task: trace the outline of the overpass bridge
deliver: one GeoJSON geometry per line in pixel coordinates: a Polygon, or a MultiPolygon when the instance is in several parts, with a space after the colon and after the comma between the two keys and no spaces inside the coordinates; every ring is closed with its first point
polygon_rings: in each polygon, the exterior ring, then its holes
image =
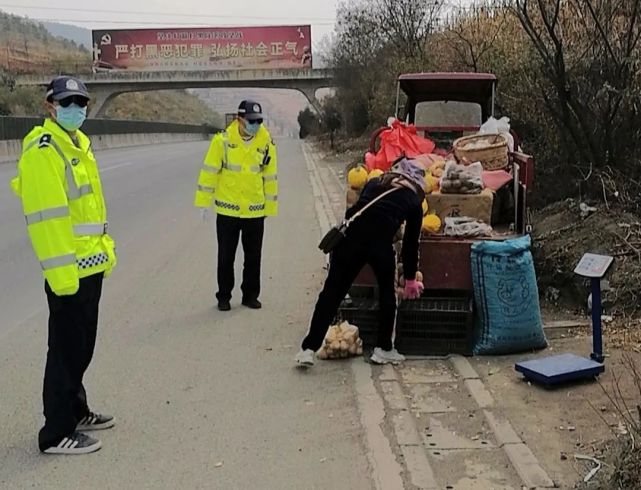
{"type": "MultiPolygon", "coordinates": [[[[292,89],[301,92],[315,109],[320,112],[320,104],[316,96],[317,90],[332,86],[332,74],[330,70],[318,69],[263,69],[257,70],[195,71],[175,71],[143,72],[123,71],[101,72],[90,75],[80,76],[87,86],[93,97],[89,116],[94,118],[103,116],[110,101],[121,93],[196,88],[265,88],[292,89]]],[[[56,75],[30,75],[18,77],[15,84],[24,86],[45,85],[56,75]]]]}

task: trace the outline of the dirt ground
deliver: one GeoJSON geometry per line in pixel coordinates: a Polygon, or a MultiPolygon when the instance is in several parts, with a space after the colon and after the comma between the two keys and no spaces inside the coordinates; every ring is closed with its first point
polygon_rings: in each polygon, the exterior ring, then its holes
{"type": "Polygon", "coordinates": [[[615,262],[605,279],[609,282],[604,289],[604,313],[620,317],[637,318],[641,312],[638,283],[641,279],[641,217],[627,213],[602,207],[587,213],[581,211],[581,202],[570,199],[556,203],[534,213],[533,251],[542,299],[549,308],[575,314],[586,310],[590,284],[573,274],[574,267],[585,252],[600,253],[615,257],[615,262]]]}
{"type": "MultiPolygon", "coordinates": [[[[560,488],[582,488],[577,485],[593,467],[592,463],[575,460],[574,455],[594,456],[599,453],[602,445],[619,434],[620,417],[607,396],[614,392],[613,383],[615,376],[621,376],[621,389],[630,407],[640,403],[639,394],[622,363],[626,351],[610,347],[606,340],[606,371],[597,382],[586,382],[553,389],[546,389],[525,381],[514,369],[514,364],[519,361],[568,352],[587,357],[592,350],[591,338],[581,333],[568,332],[564,338],[551,340],[547,351],[531,354],[487,358],[475,357],[470,360],[488,388],[513,424],[521,437],[537,456],[550,475],[560,488]]],[[[632,356],[641,368],[641,354],[634,352],[626,352],[632,356]]]]}

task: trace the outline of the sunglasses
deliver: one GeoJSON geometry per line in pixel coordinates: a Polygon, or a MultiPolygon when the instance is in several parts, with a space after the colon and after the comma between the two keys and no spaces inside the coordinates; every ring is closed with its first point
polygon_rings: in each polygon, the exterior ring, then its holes
{"type": "Polygon", "coordinates": [[[66,97],[58,101],[59,105],[65,108],[69,107],[73,103],[82,108],[86,107],[88,103],[88,99],[84,97],[77,95],[66,97]]]}
{"type": "Polygon", "coordinates": [[[263,119],[261,117],[260,119],[248,120],[246,118],[246,122],[249,124],[261,124],[263,123],[263,119]]]}

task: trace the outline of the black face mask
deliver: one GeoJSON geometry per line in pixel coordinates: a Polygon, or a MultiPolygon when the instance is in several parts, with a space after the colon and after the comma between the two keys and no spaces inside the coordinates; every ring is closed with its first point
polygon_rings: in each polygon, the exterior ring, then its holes
{"type": "Polygon", "coordinates": [[[76,104],[80,107],[86,107],[88,103],[88,98],[77,95],[73,95],[59,100],[58,102],[61,107],[66,108],[72,104],[76,104]]]}

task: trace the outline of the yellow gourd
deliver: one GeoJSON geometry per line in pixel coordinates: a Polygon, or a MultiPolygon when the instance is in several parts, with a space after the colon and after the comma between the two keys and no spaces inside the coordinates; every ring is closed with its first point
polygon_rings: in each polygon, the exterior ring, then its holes
{"type": "Polygon", "coordinates": [[[372,178],[377,178],[383,175],[384,172],[382,170],[378,169],[374,169],[368,174],[367,179],[368,181],[374,179],[372,178]]]}
{"type": "Polygon", "coordinates": [[[428,213],[429,209],[428,204],[426,200],[423,200],[422,205],[423,212],[423,216],[426,216],[428,213]]]}
{"type": "Polygon", "coordinates": [[[428,215],[423,218],[422,229],[427,232],[433,233],[437,233],[441,228],[441,222],[440,218],[436,215],[428,215]]]}
{"type": "Polygon", "coordinates": [[[439,189],[440,183],[439,179],[429,173],[427,173],[425,177],[426,189],[426,191],[428,194],[432,192],[436,191],[439,189]]]}
{"type": "Polygon", "coordinates": [[[360,166],[354,168],[349,171],[347,179],[350,186],[355,189],[361,189],[366,184],[368,176],[367,170],[364,167],[360,166]]]}

